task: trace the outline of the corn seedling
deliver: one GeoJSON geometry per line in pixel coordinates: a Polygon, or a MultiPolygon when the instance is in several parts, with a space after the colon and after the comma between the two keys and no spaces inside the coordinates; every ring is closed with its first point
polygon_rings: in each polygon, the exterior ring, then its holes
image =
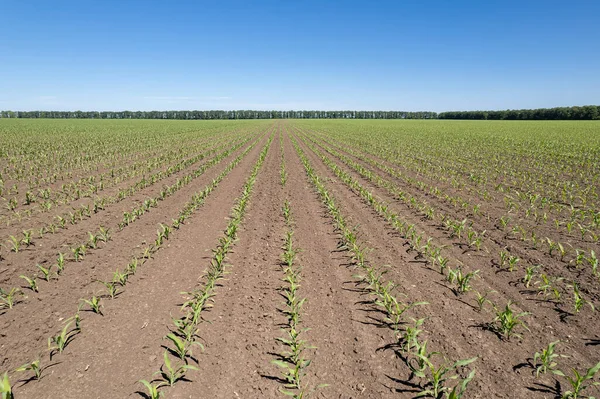
{"type": "Polygon", "coordinates": [[[13,288],[9,291],[5,291],[0,287],[0,309],[6,308],[11,309],[17,302],[17,295],[23,296],[24,295],[19,288],[13,288]]]}
{"type": "Polygon", "coordinates": [[[185,377],[186,372],[189,370],[199,370],[194,366],[184,364],[177,367],[173,367],[168,355],[168,351],[165,351],[163,355],[164,362],[160,370],[154,374],[160,374],[163,379],[165,384],[169,386],[173,386],[177,381],[185,377]]]}
{"type": "Polygon", "coordinates": [[[17,253],[19,252],[21,245],[21,241],[17,238],[11,235],[9,237],[11,245],[11,251],[17,253]]]}
{"type": "Polygon", "coordinates": [[[110,229],[106,228],[106,229],[101,226],[100,225],[99,230],[97,236],[100,241],[107,242],[111,239],[111,236],[110,229]]]}
{"type": "Polygon", "coordinates": [[[511,254],[508,259],[508,268],[509,272],[512,272],[516,270],[517,263],[521,260],[516,256],[512,256],[511,254]]]}
{"type": "Polygon", "coordinates": [[[38,292],[39,289],[37,283],[37,279],[34,275],[33,279],[26,276],[22,275],[19,277],[23,279],[28,283],[28,288],[35,292],[38,292]]]}
{"type": "Polygon", "coordinates": [[[520,326],[529,331],[528,327],[526,325],[521,319],[530,314],[527,312],[515,313],[511,307],[512,303],[510,300],[502,310],[499,309],[494,306],[496,312],[496,316],[490,325],[491,330],[495,332],[504,339],[509,340],[513,335],[521,339],[521,335],[516,333],[515,329],[520,326]]]}
{"type": "Polygon", "coordinates": [[[461,399],[466,391],[467,386],[471,382],[475,375],[475,370],[472,370],[467,377],[461,381],[456,385],[450,391],[446,391],[445,394],[447,399],[461,399]]]}
{"type": "Polygon", "coordinates": [[[444,275],[448,267],[447,265],[449,261],[449,258],[444,257],[440,255],[439,254],[436,258],[440,268],[440,274],[444,275]]]}
{"type": "Polygon", "coordinates": [[[569,384],[571,389],[564,392],[562,396],[563,399],[574,399],[583,398],[583,391],[594,386],[599,386],[600,382],[594,381],[593,380],[600,369],[600,362],[588,369],[584,374],[579,372],[574,368],[572,368],[572,376],[566,375],[562,370],[554,370],[553,373],[565,378],[569,384]]]}
{"type": "Polygon", "coordinates": [[[146,396],[150,399],[159,399],[164,396],[163,392],[159,392],[158,390],[162,384],[153,384],[145,380],[141,380],[137,381],[139,382],[144,385],[144,386],[147,390],[147,392],[146,396]]]}
{"type": "Polygon", "coordinates": [[[92,233],[90,232],[88,232],[89,239],[88,242],[87,246],[92,249],[96,249],[98,244],[98,237],[92,233]]]}
{"type": "Polygon", "coordinates": [[[427,376],[428,382],[425,389],[416,395],[417,397],[430,396],[437,398],[445,392],[449,392],[451,388],[445,385],[447,381],[459,379],[459,375],[455,374],[457,370],[470,364],[477,360],[477,357],[457,361],[449,364],[445,358],[440,366],[436,367],[432,361],[433,355],[422,359],[425,363],[429,376],[427,376]]]}
{"type": "Polygon", "coordinates": [[[175,348],[169,348],[170,351],[178,356],[181,360],[186,361],[187,357],[192,355],[191,346],[195,345],[199,346],[203,351],[203,347],[202,343],[185,340],[183,340],[174,334],[170,332],[165,338],[169,340],[174,344],[175,348]]]}
{"type": "Polygon", "coordinates": [[[551,343],[545,348],[538,352],[535,353],[533,359],[534,366],[536,370],[536,377],[539,377],[540,373],[544,374],[548,371],[553,371],[557,364],[555,360],[560,357],[566,357],[555,353],[555,349],[556,345],[561,341],[558,340],[551,343]]]}
{"type": "Polygon", "coordinates": [[[525,275],[522,279],[522,281],[527,289],[528,288],[529,288],[531,284],[532,279],[539,266],[529,266],[531,267],[526,267],[525,271],[525,275]]]}
{"type": "Polygon", "coordinates": [[[194,341],[198,336],[198,330],[193,322],[189,322],[194,318],[187,318],[182,319],[173,319],[172,321],[176,328],[176,332],[178,336],[183,338],[186,342],[190,343],[194,341]]]}
{"type": "Polygon", "coordinates": [[[122,286],[125,286],[129,277],[129,273],[127,271],[123,272],[118,271],[117,269],[113,274],[113,278],[112,282],[116,284],[118,284],[122,286]]]}
{"type": "Polygon", "coordinates": [[[137,258],[133,258],[129,263],[126,269],[126,272],[129,274],[133,275],[136,273],[138,265],[139,265],[139,261],[137,258]]]}
{"type": "Polygon", "coordinates": [[[577,313],[582,309],[585,304],[589,305],[593,313],[595,310],[594,306],[591,302],[584,300],[582,296],[577,283],[573,282],[571,285],[573,292],[574,308],[576,313],[577,313]]]}
{"type": "Polygon", "coordinates": [[[160,224],[161,230],[158,231],[159,238],[160,237],[161,237],[167,240],[169,239],[170,232],[171,232],[170,228],[166,225],[162,224],[160,224]]]}
{"type": "Polygon", "coordinates": [[[118,286],[119,284],[113,281],[107,282],[102,281],[100,280],[96,280],[105,286],[108,296],[113,300],[118,293],[118,286]]]}
{"type": "Polygon", "coordinates": [[[42,277],[45,281],[49,282],[51,277],[51,270],[52,266],[47,267],[49,268],[44,268],[44,267],[38,264],[36,266],[40,271],[42,273],[42,277]]]}
{"type": "Polygon", "coordinates": [[[92,296],[89,300],[85,299],[81,299],[81,301],[89,306],[91,311],[100,315],[102,315],[101,306],[102,306],[100,302],[101,298],[96,296],[92,296]]]}
{"type": "Polygon", "coordinates": [[[48,349],[50,352],[50,359],[56,353],[62,353],[68,344],[74,337],[79,331],[75,329],[69,330],[70,326],[74,321],[68,321],[58,335],[54,336],[48,338],[48,349]]]}
{"type": "Polygon", "coordinates": [[[57,275],[59,275],[64,271],[65,263],[65,258],[63,253],[59,253],[57,259],[56,268],[57,266],[57,275]]]}
{"type": "Polygon", "coordinates": [[[411,379],[415,376],[421,378],[426,378],[426,372],[428,365],[428,360],[434,356],[439,355],[439,352],[427,352],[427,339],[421,343],[417,341],[414,342],[414,349],[415,349],[412,353],[413,357],[408,360],[407,365],[411,371],[411,375],[409,379],[411,379]]]}
{"type": "Polygon", "coordinates": [[[15,371],[20,372],[28,371],[32,371],[34,375],[33,375],[32,379],[34,379],[39,381],[41,379],[41,375],[43,370],[40,366],[40,359],[36,359],[30,363],[25,364],[16,369],[15,371]]]}
{"type": "Polygon", "coordinates": [[[75,262],[79,262],[85,255],[86,250],[87,248],[84,243],[81,245],[71,249],[72,252],[74,257],[75,262]]]}
{"type": "Polygon", "coordinates": [[[594,251],[595,250],[590,250],[590,255],[587,259],[590,265],[592,270],[592,274],[600,279],[599,260],[594,251]]]}
{"type": "Polygon", "coordinates": [[[559,303],[561,299],[561,293],[559,289],[557,283],[560,283],[563,279],[562,277],[558,278],[552,278],[544,274],[541,274],[540,277],[541,280],[536,282],[538,286],[538,294],[542,294],[546,297],[550,296],[550,295],[554,296],[554,300],[559,303]]]}
{"type": "Polygon", "coordinates": [[[491,290],[487,291],[483,294],[477,291],[475,292],[477,297],[476,299],[477,305],[477,309],[480,313],[484,308],[486,303],[489,303],[493,305],[493,304],[488,298],[489,294],[494,293],[497,291],[491,290]]]}
{"type": "Polygon", "coordinates": [[[32,245],[33,233],[31,230],[25,230],[21,233],[23,234],[23,238],[21,240],[21,244],[22,244],[28,247],[31,245],[32,245]]]}
{"type": "Polygon", "coordinates": [[[422,331],[421,327],[426,319],[424,318],[416,320],[412,318],[414,325],[412,326],[408,326],[406,327],[403,335],[400,339],[401,343],[401,347],[404,352],[410,352],[412,348],[418,346],[418,336],[422,331]]]}
{"type": "Polygon", "coordinates": [[[14,399],[13,393],[12,392],[12,388],[8,377],[8,373],[6,371],[3,376],[0,380],[0,389],[1,399],[14,399]]]}
{"type": "Polygon", "coordinates": [[[463,274],[461,267],[454,270],[450,269],[448,271],[448,280],[452,283],[456,283],[456,287],[452,287],[452,291],[457,295],[470,291],[472,288],[470,284],[471,280],[479,274],[479,270],[463,274]]]}

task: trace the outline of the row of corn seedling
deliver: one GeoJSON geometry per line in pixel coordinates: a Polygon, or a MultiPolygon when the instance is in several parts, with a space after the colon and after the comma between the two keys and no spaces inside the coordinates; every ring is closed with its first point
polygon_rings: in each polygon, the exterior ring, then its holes
{"type": "Polygon", "coordinates": [[[301,277],[301,268],[297,263],[297,255],[300,250],[293,244],[293,218],[289,201],[285,200],[282,209],[282,213],[286,227],[282,256],[283,278],[284,285],[279,289],[284,299],[284,308],[282,312],[287,320],[287,324],[283,331],[284,337],[275,338],[285,348],[272,363],[281,369],[284,386],[280,390],[283,394],[297,399],[306,398],[316,389],[325,387],[326,383],[310,389],[304,380],[307,368],[312,363],[306,356],[307,349],[314,349],[302,336],[308,329],[301,327],[301,310],[307,298],[301,298],[299,292],[301,277]]]}
{"type": "Polygon", "coordinates": [[[239,227],[243,219],[259,171],[265,159],[272,140],[272,136],[264,147],[243,188],[242,193],[235,202],[229,222],[213,253],[210,264],[203,277],[203,283],[197,288],[189,292],[185,292],[186,299],[180,310],[184,314],[179,318],[173,319],[173,325],[170,332],[165,337],[171,344],[163,353],[163,364],[155,374],[159,376],[149,380],[140,380],[147,390],[147,396],[156,399],[163,396],[162,387],[172,386],[178,381],[184,378],[189,370],[197,370],[196,366],[189,364],[192,359],[192,349],[195,347],[204,348],[199,341],[199,331],[198,326],[203,320],[202,315],[204,310],[209,306],[215,294],[217,283],[224,276],[226,265],[225,261],[237,238],[239,227]]]}

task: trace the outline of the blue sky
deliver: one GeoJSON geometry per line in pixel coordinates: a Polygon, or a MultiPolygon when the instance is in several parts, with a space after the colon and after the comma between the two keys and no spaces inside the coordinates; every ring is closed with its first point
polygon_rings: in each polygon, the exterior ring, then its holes
{"type": "Polygon", "coordinates": [[[26,1],[0,0],[0,109],[27,110],[279,109],[446,110],[528,108],[575,105],[600,104],[600,1],[511,0],[499,1],[314,1],[310,0],[244,1],[26,1]]]}

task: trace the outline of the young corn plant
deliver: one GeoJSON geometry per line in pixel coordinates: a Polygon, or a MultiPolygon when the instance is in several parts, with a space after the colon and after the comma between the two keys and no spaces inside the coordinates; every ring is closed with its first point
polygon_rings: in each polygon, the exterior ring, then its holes
{"type": "Polygon", "coordinates": [[[21,241],[17,238],[11,235],[12,236],[9,236],[11,247],[11,251],[17,253],[19,252],[21,245],[21,241]]]}
{"type": "Polygon", "coordinates": [[[494,305],[496,316],[493,321],[489,324],[489,328],[496,333],[503,339],[508,340],[514,336],[521,339],[521,335],[515,332],[516,327],[521,327],[526,330],[529,331],[527,326],[522,319],[524,317],[530,314],[527,312],[516,313],[511,307],[513,303],[509,300],[503,309],[499,309],[494,305]]]}
{"type": "MultiPolygon", "coordinates": [[[[197,346],[204,350],[203,345],[199,342],[190,341],[182,339],[170,332],[165,338],[169,340],[174,344],[174,348],[168,348],[168,350],[177,355],[183,361],[187,362],[187,358],[192,356],[192,346],[197,346]]],[[[191,338],[193,338],[193,334],[191,338]]]]}
{"type": "Polygon", "coordinates": [[[480,312],[484,309],[486,303],[490,303],[493,307],[493,303],[488,299],[488,297],[491,293],[495,293],[497,291],[491,290],[481,294],[481,293],[477,291],[475,292],[476,296],[477,309],[479,313],[480,312]]]}
{"type": "Polygon", "coordinates": [[[426,340],[422,342],[415,340],[414,345],[414,350],[412,353],[412,357],[407,360],[407,365],[411,371],[411,375],[409,379],[410,381],[414,376],[421,378],[426,378],[426,373],[428,366],[428,359],[441,354],[438,352],[427,352],[427,345],[428,341],[426,340]]]}
{"type": "Polygon", "coordinates": [[[561,277],[557,278],[553,278],[544,274],[540,274],[540,280],[536,282],[538,293],[538,295],[544,295],[544,297],[553,296],[555,301],[560,304],[562,294],[558,287],[558,283],[560,283],[564,278],[561,277]]]}
{"type": "Polygon", "coordinates": [[[23,292],[18,288],[13,288],[8,291],[6,291],[0,288],[0,309],[12,309],[14,305],[18,302],[17,296],[24,296],[23,292]]]}
{"type": "Polygon", "coordinates": [[[70,248],[73,254],[75,262],[80,262],[78,261],[82,260],[85,255],[87,248],[85,244],[82,244],[74,248],[70,248]]]}
{"type": "Polygon", "coordinates": [[[70,327],[73,322],[72,320],[67,322],[59,334],[48,338],[48,349],[50,352],[50,358],[52,359],[53,355],[57,353],[62,353],[66,347],[72,340],[79,331],[80,330],[74,329],[70,330],[70,327]]]}
{"type": "Polygon", "coordinates": [[[29,363],[25,364],[17,368],[15,371],[20,372],[31,371],[33,372],[33,376],[31,378],[38,381],[41,380],[43,368],[41,367],[40,366],[40,360],[39,358],[29,363]]]}
{"type": "Polygon", "coordinates": [[[126,269],[126,272],[131,275],[134,275],[136,272],[139,265],[139,261],[138,258],[133,258],[129,263],[126,269]]]}
{"type": "Polygon", "coordinates": [[[37,277],[30,278],[24,275],[21,275],[20,278],[25,279],[28,284],[28,288],[35,292],[39,292],[39,289],[37,283],[37,277]]]}
{"type": "Polygon", "coordinates": [[[512,255],[508,257],[508,271],[511,272],[515,271],[517,269],[517,265],[520,260],[521,259],[516,256],[512,256],[512,255]]]}
{"type": "Polygon", "coordinates": [[[184,378],[187,371],[190,370],[198,370],[198,368],[187,364],[183,364],[177,367],[173,366],[170,359],[168,355],[168,351],[164,351],[163,356],[164,362],[160,370],[155,373],[160,375],[163,380],[165,385],[172,386],[178,381],[184,378]]]}
{"type": "Polygon", "coordinates": [[[88,232],[88,235],[89,237],[87,246],[91,249],[96,249],[98,245],[98,236],[90,232],[88,232]]]}
{"type": "Polygon", "coordinates": [[[386,321],[390,322],[392,328],[397,335],[402,324],[404,313],[410,309],[419,306],[428,305],[428,302],[416,302],[405,304],[398,300],[396,296],[392,295],[390,291],[392,287],[388,284],[379,295],[379,299],[375,300],[375,304],[385,309],[386,313],[386,321]]]}
{"type": "Polygon", "coordinates": [[[21,233],[23,234],[23,238],[21,240],[21,244],[25,245],[27,247],[31,246],[33,243],[33,232],[30,230],[25,230],[21,233]]]}
{"type": "Polygon", "coordinates": [[[152,384],[152,383],[145,380],[139,380],[140,383],[143,384],[147,391],[146,396],[150,399],[158,399],[163,398],[164,394],[158,390],[163,384],[160,383],[156,384],[152,384]]]}
{"type": "Polygon", "coordinates": [[[401,349],[406,353],[410,353],[412,349],[418,345],[418,337],[421,332],[423,332],[422,326],[426,318],[422,318],[420,319],[412,319],[414,325],[405,327],[404,333],[399,339],[401,349]]]}
{"type": "Polygon", "coordinates": [[[471,280],[479,274],[479,270],[472,272],[467,273],[463,273],[461,266],[454,270],[450,269],[448,271],[448,281],[457,285],[451,289],[457,295],[470,291],[472,288],[470,284],[471,280]]]}
{"type": "Polygon", "coordinates": [[[451,391],[446,391],[445,394],[447,399],[461,399],[465,393],[468,385],[471,382],[475,375],[475,370],[472,370],[467,377],[454,386],[451,391]]]}
{"type": "Polygon", "coordinates": [[[97,235],[98,239],[99,240],[105,243],[109,241],[111,238],[110,228],[105,228],[101,226],[99,228],[99,231],[97,235]]]}
{"type": "Polygon", "coordinates": [[[0,380],[0,391],[1,399],[14,399],[13,392],[12,394],[12,389],[7,372],[6,371],[0,380]]]}
{"type": "Polygon", "coordinates": [[[113,278],[112,282],[119,285],[123,287],[125,286],[128,280],[130,274],[126,270],[125,272],[121,272],[117,269],[113,274],[113,278]]]}
{"type": "Polygon", "coordinates": [[[600,279],[600,270],[599,266],[600,262],[594,251],[595,250],[590,250],[590,255],[587,259],[587,260],[591,267],[592,273],[594,276],[600,279]]]}
{"type": "Polygon", "coordinates": [[[561,341],[559,340],[556,341],[552,342],[545,348],[540,351],[535,353],[533,359],[533,364],[536,370],[536,377],[539,377],[539,373],[544,374],[549,371],[553,372],[557,364],[556,359],[560,357],[566,357],[555,353],[555,349],[556,345],[561,341]]]}
{"type": "Polygon", "coordinates": [[[89,300],[85,299],[81,299],[81,301],[89,306],[91,311],[97,314],[102,315],[101,306],[102,308],[101,302],[100,304],[101,298],[96,296],[92,296],[89,300]]]}
{"type": "MultiPolygon", "coordinates": [[[[175,334],[179,337],[183,338],[187,343],[193,343],[198,337],[198,333],[199,329],[195,326],[197,325],[191,320],[194,320],[193,315],[189,315],[193,317],[186,317],[179,319],[171,319],[176,329],[175,334]]],[[[200,349],[203,349],[202,345],[200,349]]]]}
{"type": "Polygon", "coordinates": [[[572,287],[573,293],[574,309],[576,313],[579,313],[581,309],[582,309],[585,304],[589,305],[593,313],[595,309],[594,305],[590,302],[584,299],[582,296],[577,283],[573,282],[570,286],[572,287]]]}
{"type": "Polygon", "coordinates": [[[287,174],[283,157],[282,158],[280,173],[280,177],[281,185],[284,187],[287,181],[287,174]]]}
{"type": "Polygon", "coordinates": [[[51,277],[52,277],[51,274],[52,265],[47,268],[45,268],[42,266],[38,264],[36,266],[41,273],[41,278],[48,282],[49,282],[51,277]]]}
{"type": "MultiPolygon", "coordinates": [[[[422,358],[425,363],[427,372],[426,377],[428,381],[423,390],[415,396],[417,397],[430,396],[434,398],[438,398],[444,393],[451,392],[451,388],[445,384],[451,380],[456,380],[460,378],[457,370],[470,364],[477,360],[477,357],[457,361],[453,363],[450,363],[444,358],[441,365],[436,367],[432,360],[433,356],[422,358]]],[[[469,381],[474,377],[474,369],[471,373],[469,381]]]]}
{"type": "MultiPolygon", "coordinates": [[[[564,392],[562,396],[563,399],[575,399],[584,398],[584,392],[590,388],[596,386],[600,386],[600,382],[596,381],[593,381],[596,375],[600,370],[600,361],[596,365],[591,367],[585,373],[581,373],[573,367],[572,370],[572,375],[568,375],[564,372],[560,370],[553,370],[554,374],[565,378],[570,386],[570,389],[564,392]]],[[[589,398],[594,398],[590,396],[589,398]]]]}
{"type": "Polygon", "coordinates": [[[521,281],[522,281],[526,288],[530,288],[531,282],[535,272],[539,269],[539,266],[535,265],[533,266],[526,267],[525,274],[521,281]]]}

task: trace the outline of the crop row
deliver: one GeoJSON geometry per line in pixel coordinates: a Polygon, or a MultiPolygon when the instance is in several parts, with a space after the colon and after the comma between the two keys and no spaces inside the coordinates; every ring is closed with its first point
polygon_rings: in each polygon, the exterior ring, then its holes
{"type": "Polygon", "coordinates": [[[273,138],[272,135],[263,149],[244,186],[241,194],[235,201],[229,222],[217,246],[212,250],[213,255],[208,268],[202,277],[202,281],[198,287],[191,291],[184,293],[187,297],[180,309],[182,316],[173,320],[173,325],[165,338],[171,344],[163,353],[163,363],[156,373],[159,377],[139,381],[147,388],[147,396],[153,399],[157,399],[163,395],[162,387],[172,386],[178,381],[184,379],[189,370],[197,370],[196,366],[189,364],[195,360],[192,356],[192,349],[196,347],[203,348],[199,335],[199,324],[204,321],[202,317],[204,311],[211,303],[215,295],[218,281],[222,279],[227,266],[225,262],[238,236],[238,230],[246,211],[255,181],[269,149],[273,138]]]}

